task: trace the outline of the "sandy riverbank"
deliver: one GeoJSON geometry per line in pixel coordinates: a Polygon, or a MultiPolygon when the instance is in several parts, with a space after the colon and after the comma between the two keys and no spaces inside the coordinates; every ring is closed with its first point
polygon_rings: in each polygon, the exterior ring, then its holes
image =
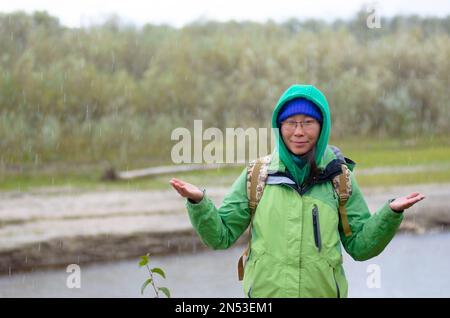
{"type": "MultiPolygon", "coordinates": [[[[60,266],[72,263],[83,263],[118,259],[135,258],[146,253],[163,254],[185,251],[193,251],[205,248],[192,229],[184,207],[184,201],[173,190],[161,191],[106,191],[84,192],[74,189],[48,189],[32,192],[0,192],[0,274],[7,274],[11,271],[24,270],[45,266],[60,266]]],[[[450,184],[430,184],[402,187],[362,189],[372,213],[390,198],[415,191],[421,191],[427,196],[426,200],[407,211],[401,230],[420,234],[429,231],[448,230],[450,225],[450,184]]],[[[226,194],[227,188],[207,189],[209,195],[218,205],[226,194]]]]}

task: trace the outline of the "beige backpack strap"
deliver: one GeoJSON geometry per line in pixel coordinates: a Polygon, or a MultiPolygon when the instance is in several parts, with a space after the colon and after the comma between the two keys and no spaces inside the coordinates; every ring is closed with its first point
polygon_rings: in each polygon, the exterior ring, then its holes
{"type": "Polygon", "coordinates": [[[346,203],[352,192],[352,187],[351,182],[350,171],[346,165],[342,164],[341,166],[342,172],[340,175],[336,176],[333,180],[333,184],[337,193],[339,197],[339,213],[345,236],[348,237],[352,235],[351,229],[349,223],[346,208],[346,203]]]}
{"type": "Polygon", "coordinates": [[[249,254],[251,247],[251,241],[252,227],[254,215],[258,204],[260,199],[261,199],[265,184],[268,174],[268,168],[270,161],[270,156],[265,156],[254,161],[250,163],[247,172],[247,194],[249,202],[249,207],[251,215],[249,230],[249,235],[250,235],[248,244],[244,252],[241,256],[238,262],[238,274],[239,280],[243,280],[244,274],[244,270],[245,264],[249,254]]]}

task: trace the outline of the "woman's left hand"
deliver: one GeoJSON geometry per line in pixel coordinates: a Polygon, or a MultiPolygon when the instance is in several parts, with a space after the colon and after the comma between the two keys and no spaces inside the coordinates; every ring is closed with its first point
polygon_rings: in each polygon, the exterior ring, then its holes
{"type": "Polygon", "coordinates": [[[425,196],[418,192],[414,192],[410,194],[410,195],[398,198],[397,198],[389,204],[391,209],[395,211],[402,211],[407,209],[412,206],[416,203],[424,199],[426,197],[425,196]]]}

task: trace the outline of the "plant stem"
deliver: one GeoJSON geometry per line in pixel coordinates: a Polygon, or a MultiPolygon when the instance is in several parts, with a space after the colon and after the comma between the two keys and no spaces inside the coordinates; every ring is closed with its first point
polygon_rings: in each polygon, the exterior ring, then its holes
{"type": "Polygon", "coordinates": [[[158,290],[155,285],[154,282],[153,274],[152,273],[148,265],[146,265],[147,268],[149,272],[151,280],[151,283],[156,295],[155,299],[156,298],[159,298],[159,294],[158,290]]]}

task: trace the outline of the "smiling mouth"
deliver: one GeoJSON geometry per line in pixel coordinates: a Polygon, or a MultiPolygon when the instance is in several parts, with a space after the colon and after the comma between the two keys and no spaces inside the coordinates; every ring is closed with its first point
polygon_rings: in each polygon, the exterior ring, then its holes
{"type": "Polygon", "coordinates": [[[297,145],[303,145],[308,143],[306,142],[297,142],[293,141],[292,143],[296,144],[297,145]]]}

